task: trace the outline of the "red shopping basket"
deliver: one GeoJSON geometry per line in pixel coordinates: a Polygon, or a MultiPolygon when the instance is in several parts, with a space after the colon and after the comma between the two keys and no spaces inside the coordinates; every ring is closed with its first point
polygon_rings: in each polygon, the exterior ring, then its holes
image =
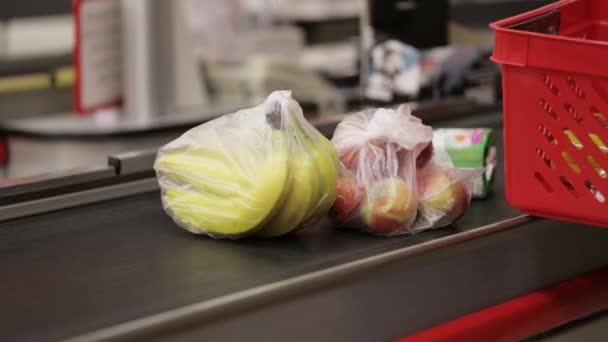
{"type": "Polygon", "coordinates": [[[521,15],[493,23],[491,26],[496,32],[493,60],[503,66],[503,82],[505,157],[507,200],[511,206],[535,215],[608,227],[608,134],[608,0],[563,0],[556,3],[521,15]]]}

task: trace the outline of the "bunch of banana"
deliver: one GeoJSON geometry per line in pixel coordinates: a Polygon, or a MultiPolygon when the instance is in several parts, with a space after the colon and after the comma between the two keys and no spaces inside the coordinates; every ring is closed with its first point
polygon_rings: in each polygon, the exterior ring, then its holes
{"type": "Polygon", "coordinates": [[[286,234],[313,222],[328,212],[336,198],[336,185],[338,173],[337,155],[331,143],[318,132],[318,136],[309,137],[304,135],[291,135],[292,142],[289,165],[289,178],[287,188],[287,194],[276,214],[270,220],[256,235],[266,237],[272,237],[286,234]]]}
{"type": "Polygon", "coordinates": [[[291,97],[278,99],[289,102],[289,106],[281,105],[265,106],[267,112],[261,112],[257,115],[242,116],[239,120],[252,120],[261,114],[267,116],[261,124],[225,127],[223,131],[215,124],[211,133],[199,127],[196,134],[208,133],[206,139],[198,139],[199,144],[187,144],[175,149],[176,144],[168,144],[169,148],[162,148],[155,163],[165,209],[178,225],[194,233],[203,233],[215,237],[237,238],[250,235],[273,237],[286,234],[311,223],[327,213],[335,200],[338,171],[338,159],[333,145],[305,120],[297,103],[291,97]],[[269,120],[268,108],[273,108],[274,120],[269,120]],[[277,110],[280,115],[277,123],[277,110]]]}

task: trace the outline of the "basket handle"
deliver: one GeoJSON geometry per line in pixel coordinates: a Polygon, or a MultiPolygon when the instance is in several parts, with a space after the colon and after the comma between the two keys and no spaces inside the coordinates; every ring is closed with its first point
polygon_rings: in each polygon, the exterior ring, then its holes
{"type": "Polygon", "coordinates": [[[562,26],[560,9],[564,6],[581,6],[580,2],[569,0],[562,0],[561,2],[511,18],[491,24],[492,28],[496,30],[495,45],[492,60],[498,63],[523,67],[531,67],[597,76],[608,77],[608,63],[603,62],[608,60],[608,42],[567,37],[558,35],[562,26]]]}

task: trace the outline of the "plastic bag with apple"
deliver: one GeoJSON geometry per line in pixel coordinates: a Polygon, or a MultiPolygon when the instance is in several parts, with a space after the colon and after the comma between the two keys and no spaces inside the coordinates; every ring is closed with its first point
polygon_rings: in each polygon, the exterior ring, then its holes
{"type": "Polygon", "coordinates": [[[291,96],[290,91],[278,91],[273,93],[260,105],[218,118],[192,129],[160,149],[155,164],[164,209],[177,225],[193,233],[206,234],[215,238],[239,238],[252,235],[263,237],[272,237],[282,235],[311,224],[328,212],[335,199],[336,183],[338,175],[338,159],[333,145],[304,118],[301,107],[291,96]]]}
{"type": "Polygon", "coordinates": [[[386,109],[368,110],[348,117],[339,124],[332,140],[336,148],[340,161],[340,177],[337,184],[337,197],[332,209],[332,216],[336,222],[346,227],[363,230],[376,235],[391,236],[417,232],[422,230],[441,227],[449,224],[460,217],[469,206],[471,198],[472,179],[479,174],[480,170],[439,169],[433,164],[432,128],[423,124],[420,119],[412,115],[409,106],[401,106],[396,110],[386,109]]]}
{"type": "Polygon", "coordinates": [[[451,168],[439,167],[432,158],[425,167],[418,171],[417,182],[418,180],[419,198],[418,215],[411,232],[413,233],[427,229],[444,227],[449,225],[461,218],[469,207],[471,200],[476,179],[484,172],[484,168],[468,169],[451,168]]]}

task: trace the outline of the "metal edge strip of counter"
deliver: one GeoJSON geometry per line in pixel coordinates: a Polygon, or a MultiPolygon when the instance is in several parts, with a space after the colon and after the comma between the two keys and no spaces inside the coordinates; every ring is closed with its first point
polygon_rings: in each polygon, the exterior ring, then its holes
{"type": "Polygon", "coordinates": [[[158,183],[155,177],[144,179],[87,190],[70,193],[13,204],[0,206],[0,222],[18,218],[26,216],[40,214],[52,211],[70,208],[103,201],[156,190],[158,189],[158,183]]]}
{"type": "Polygon", "coordinates": [[[499,232],[519,227],[537,219],[527,215],[523,215],[457,234],[408,247],[354,261],[289,279],[261,286],[214,299],[209,301],[200,302],[98,330],[68,339],[69,342],[141,339],[195,323],[200,324],[237,312],[260,306],[264,306],[283,299],[305,293],[336,282],[343,280],[374,268],[445,247],[486,236],[499,232]]]}

